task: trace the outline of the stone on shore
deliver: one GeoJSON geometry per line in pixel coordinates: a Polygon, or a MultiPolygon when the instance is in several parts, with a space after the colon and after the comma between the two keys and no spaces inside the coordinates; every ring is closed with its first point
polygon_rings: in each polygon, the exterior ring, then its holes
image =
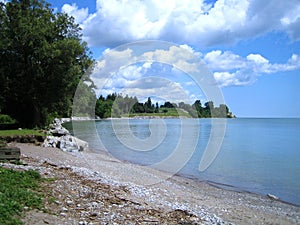
{"type": "Polygon", "coordinates": [[[73,152],[84,151],[88,149],[88,143],[73,136],[69,135],[65,135],[60,137],[51,136],[47,136],[43,144],[43,147],[55,147],[61,149],[62,151],[69,152],[73,152]]]}
{"type": "Polygon", "coordinates": [[[71,135],[70,134],[68,130],[62,126],[62,124],[65,120],[58,119],[54,119],[54,120],[53,124],[50,124],[50,128],[49,133],[53,135],[51,135],[47,136],[43,144],[43,147],[55,147],[60,149],[66,152],[74,152],[83,151],[88,149],[88,143],[75,137],[71,135]]]}
{"type": "Polygon", "coordinates": [[[50,124],[50,128],[49,132],[54,136],[60,136],[69,135],[69,131],[65,128],[62,125],[63,121],[59,119],[56,118],[52,124],[50,124]]]}

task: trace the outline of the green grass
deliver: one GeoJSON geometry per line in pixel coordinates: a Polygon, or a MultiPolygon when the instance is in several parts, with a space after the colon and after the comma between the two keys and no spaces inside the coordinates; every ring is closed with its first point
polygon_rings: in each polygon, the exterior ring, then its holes
{"type": "Polygon", "coordinates": [[[38,130],[28,129],[24,129],[20,130],[0,130],[0,137],[11,136],[17,136],[32,135],[45,136],[45,134],[38,130]]]}
{"type": "Polygon", "coordinates": [[[39,182],[42,180],[38,172],[32,170],[20,172],[9,169],[1,168],[0,166],[0,224],[6,225],[13,224],[22,224],[20,218],[25,206],[31,209],[42,209],[43,205],[42,195],[37,192],[41,189],[40,188],[39,182]]]}

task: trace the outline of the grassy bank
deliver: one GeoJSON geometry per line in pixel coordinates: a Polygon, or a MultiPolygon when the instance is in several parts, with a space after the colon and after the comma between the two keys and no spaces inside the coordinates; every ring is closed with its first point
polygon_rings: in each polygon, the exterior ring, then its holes
{"type": "Polygon", "coordinates": [[[3,168],[0,167],[0,224],[6,225],[11,224],[22,224],[20,218],[26,206],[29,209],[41,209],[43,205],[42,195],[37,192],[40,190],[40,184],[41,178],[38,172],[30,170],[21,172],[3,168]]]}
{"type": "Polygon", "coordinates": [[[31,135],[44,136],[46,135],[42,132],[38,130],[28,129],[23,129],[21,130],[0,130],[0,137],[13,136],[20,136],[31,135]]]}

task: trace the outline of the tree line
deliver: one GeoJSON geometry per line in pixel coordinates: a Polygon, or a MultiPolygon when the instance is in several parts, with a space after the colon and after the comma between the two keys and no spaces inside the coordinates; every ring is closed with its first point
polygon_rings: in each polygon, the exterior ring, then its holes
{"type": "Polygon", "coordinates": [[[188,113],[190,117],[197,118],[209,118],[213,117],[218,118],[230,118],[234,116],[229,110],[228,105],[222,104],[217,107],[215,107],[213,102],[211,101],[206,102],[203,106],[200,100],[196,100],[192,105],[182,102],[178,103],[178,104],[167,101],[160,105],[159,106],[159,102],[153,103],[150,96],[144,103],[138,101],[137,96],[129,97],[128,95],[124,96],[121,94],[114,93],[108,95],[105,97],[102,95],[97,99],[95,109],[95,115],[101,118],[107,118],[111,117],[116,118],[133,114],[145,114],[154,115],[157,113],[167,113],[169,109],[180,109],[188,113]]]}

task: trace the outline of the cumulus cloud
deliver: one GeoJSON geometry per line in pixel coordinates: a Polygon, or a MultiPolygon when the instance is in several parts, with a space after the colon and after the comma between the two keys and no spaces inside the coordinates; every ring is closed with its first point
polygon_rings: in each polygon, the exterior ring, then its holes
{"type": "Polygon", "coordinates": [[[163,40],[180,43],[196,44],[203,47],[223,44],[234,43],[241,39],[252,38],[266,33],[272,31],[281,31],[285,32],[290,36],[291,40],[300,40],[300,34],[299,28],[300,20],[300,2],[296,0],[285,1],[279,0],[271,0],[266,2],[259,0],[233,0],[229,1],[221,0],[217,0],[213,5],[208,3],[204,0],[197,0],[183,1],[179,0],[169,1],[163,1],[151,0],[147,1],[133,0],[129,2],[124,0],[97,0],[97,9],[95,13],[90,14],[86,18],[87,9],[80,9],[75,5],[64,4],[64,10],[74,16],[82,25],[85,40],[92,46],[114,46],[124,43],[138,40],[153,39],[163,40]]]}
{"type": "Polygon", "coordinates": [[[155,99],[161,99],[173,102],[181,102],[179,101],[187,102],[191,102],[191,100],[189,96],[189,92],[182,87],[182,85],[176,82],[160,77],[147,77],[140,79],[133,82],[122,90],[122,93],[127,94],[130,96],[136,96],[140,99],[142,99],[146,97],[144,96],[149,96],[154,98],[155,99]]]}
{"type": "Polygon", "coordinates": [[[89,16],[88,12],[88,8],[84,8],[78,9],[78,5],[77,7],[76,3],[71,4],[73,5],[68,4],[64,4],[62,7],[62,12],[64,12],[68,14],[69,15],[74,17],[76,23],[81,23],[89,16]]]}
{"type": "Polygon", "coordinates": [[[113,92],[127,94],[131,96],[137,96],[140,100],[149,96],[154,99],[162,99],[177,102],[183,101],[191,104],[195,99],[191,96],[203,96],[200,88],[195,83],[192,78],[187,74],[197,75],[198,78],[205,77],[206,85],[216,86],[215,82],[209,82],[213,77],[211,73],[207,74],[201,71],[204,65],[199,58],[200,53],[196,52],[189,46],[162,45],[163,42],[155,42],[140,43],[122,46],[117,49],[111,50],[107,49],[104,55],[98,62],[91,76],[97,88],[97,95],[106,95],[113,92]],[[190,90],[192,87],[193,91],[190,90]]]}
{"type": "Polygon", "coordinates": [[[240,56],[229,51],[223,52],[219,50],[215,50],[217,51],[212,51],[206,54],[203,59],[207,64],[210,69],[214,72],[214,76],[216,80],[220,86],[228,86],[245,85],[253,83],[257,77],[266,74],[272,74],[276,73],[281,72],[291,71],[300,69],[300,56],[294,53],[284,64],[272,63],[266,58],[259,54],[250,54],[245,57],[240,56]]]}

